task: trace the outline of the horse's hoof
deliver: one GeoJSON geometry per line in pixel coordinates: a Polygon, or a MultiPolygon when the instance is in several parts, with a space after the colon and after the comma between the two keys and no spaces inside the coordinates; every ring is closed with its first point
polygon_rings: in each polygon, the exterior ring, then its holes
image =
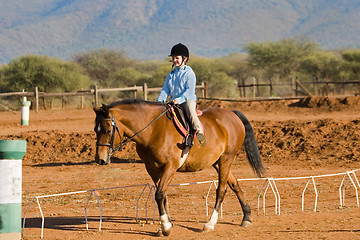
{"type": "Polygon", "coordinates": [[[169,236],[171,232],[171,223],[169,223],[165,225],[162,225],[160,231],[161,229],[161,233],[165,236],[169,236]]]}
{"type": "Polygon", "coordinates": [[[240,226],[243,227],[249,227],[253,224],[249,221],[243,221],[240,226]]]}
{"type": "Polygon", "coordinates": [[[205,224],[203,228],[203,232],[209,232],[214,231],[214,226],[212,225],[205,224]]]}
{"type": "Polygon", "coordinates": [[[163,236],[169,236],[171,232],[171,229],[169,229],[166,231],[162,230],[161,232],[163,236]]]}

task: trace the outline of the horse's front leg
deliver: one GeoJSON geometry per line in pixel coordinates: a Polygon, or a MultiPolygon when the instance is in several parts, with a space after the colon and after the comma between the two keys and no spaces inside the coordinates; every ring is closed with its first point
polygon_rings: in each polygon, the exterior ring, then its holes
{"type": "Polygon", "coordinates": [[[222,203],[224,199],[226,192],[226,184],[230,173],[230,169],[232,162],[231,160],[232,158],[228,156],[224,155],[219,159],[218,164],[219,164],[218,173],[219,184],[217,189],[216,192],[216,201],[213,212],[211,216],[209,221],[204,225],[203,230],[205,232],[214,230],[216,224],[218,220],[219,211],[222,203]]]}
{"type": "Polygon", "coordinates": [[[171,181],[176,171],[175,167],[174,169],[170,164],[168,164],[164,167],[164,171],[157,185],[157,189],[155,195],[155,199],[157,203],[159,211],[161,232],[164,236],[166,236],[170,235],[172,225],[170,219],[170,218],[166,210],[166,197],[165,193],[167,188],[171,181]]]}

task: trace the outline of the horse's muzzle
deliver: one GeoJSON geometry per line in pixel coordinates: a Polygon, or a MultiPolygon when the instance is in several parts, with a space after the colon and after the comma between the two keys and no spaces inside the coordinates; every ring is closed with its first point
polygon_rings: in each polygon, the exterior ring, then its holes
{"type": "Polygon", "coordinates": [[[95,158],[95,162],[99,164],[100,165],[106,165],[110,164],[111,160],[110,161],[110,157],[106,157],[105,159],[97,157],[95,158]]]}

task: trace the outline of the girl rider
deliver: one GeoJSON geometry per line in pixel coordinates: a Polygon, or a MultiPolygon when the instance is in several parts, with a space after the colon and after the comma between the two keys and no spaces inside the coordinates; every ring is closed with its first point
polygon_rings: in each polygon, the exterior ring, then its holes
{"type": "Polygon", "coordinates": [[[180,43],[173,46],[171,50],[170,56],[172,57],[173,68],[167,76],[167,77],[160,93],[156,101],[165,102],[169,95],[170,97],[170,101],[174,104],[180,104],[185,111],[192,125],[198,139],[201,145],[205,145],[205,137],[198,118],[196,108],[196,97],[195,93],[196,81],[196,76],[194,72],[191,67],[186,65],[189,58],[189,51],[187,47],[180,43]]]}

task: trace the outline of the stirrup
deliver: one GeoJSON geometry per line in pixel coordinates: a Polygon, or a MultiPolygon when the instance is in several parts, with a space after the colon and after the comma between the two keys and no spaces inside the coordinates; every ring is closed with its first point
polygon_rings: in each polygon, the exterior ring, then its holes
{"type": "Polygon", "coordinates": [[[185,139],[185,145],[188,146],[192,147],[194,145],[193,138],[194,138],[192,134],[187,134],[186,138],[185,139]]]}

